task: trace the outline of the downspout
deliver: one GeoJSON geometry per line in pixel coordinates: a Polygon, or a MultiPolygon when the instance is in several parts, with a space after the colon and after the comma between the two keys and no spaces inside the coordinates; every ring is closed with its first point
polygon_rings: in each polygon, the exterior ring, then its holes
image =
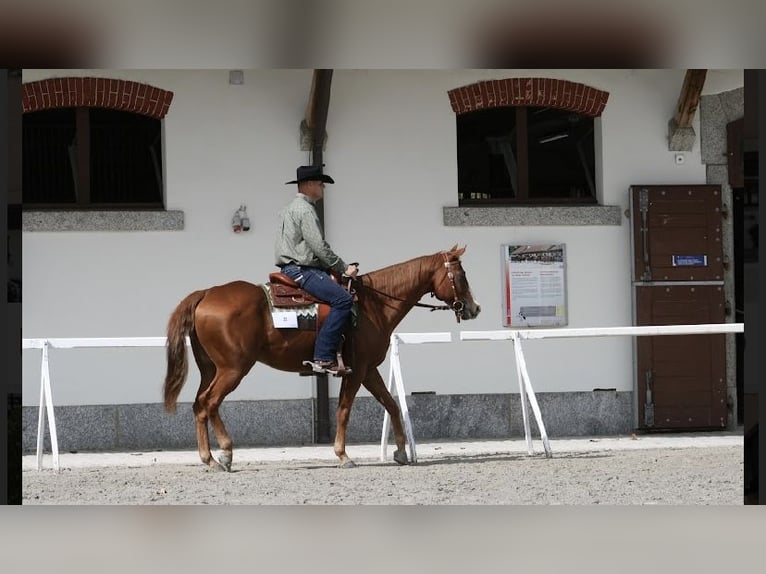
{"type": "MultiPolygon", "coordinates": [[[[318,69],[314,70],[310,97],[305,119],[310,139],[312,165],[322,165],[326,123],[329,104],[333,69],[318,69]]],[[[316,399],[315,432],[314,436],[317,443],[330,443],[330,417],[328,382],[327,374],[317,374],[315,377],[316,399]]],[[[319,199],[315,206],[321,224],[324,230],[324,218],[323,199],[319,199]]]]}

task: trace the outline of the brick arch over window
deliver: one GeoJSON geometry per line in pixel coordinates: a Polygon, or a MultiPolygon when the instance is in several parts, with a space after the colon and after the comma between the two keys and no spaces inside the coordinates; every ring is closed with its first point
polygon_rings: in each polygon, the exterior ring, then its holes
{"type": "Polygon", "coordinates": [[[562,80],[543,78],[510,78],[506,79],[482,81],[447,91],[453,111],[458,115],[478,110],[509,106],[541,106],[573,111],[596,118],[601,115],[606,105],[609,93],[578,83],[562,80]]]}
{"type": "Polygon", "coordinates": [[[24,113],[54,108],[73,107],[101,107],[135,113],[162,120],[168,112],[174,93],[147,84],[116,79],[84,77],[68,77],[42,80],[23,84],[22,104],[24,113]]]}

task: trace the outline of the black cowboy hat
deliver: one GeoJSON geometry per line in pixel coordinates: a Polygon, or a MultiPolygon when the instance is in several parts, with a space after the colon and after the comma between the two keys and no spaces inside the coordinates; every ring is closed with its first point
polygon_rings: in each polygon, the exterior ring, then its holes
{"type": "Polygon", "coordinates": [[[320,166],[301,166],[297,168],[297,175],[295,180],[286,182],[286,184],[293,184],[305,181],[321,181],[325,183],[333,184],[334,180],[330,176],[323,174],[322,170],[324,163],[320,166]]]}

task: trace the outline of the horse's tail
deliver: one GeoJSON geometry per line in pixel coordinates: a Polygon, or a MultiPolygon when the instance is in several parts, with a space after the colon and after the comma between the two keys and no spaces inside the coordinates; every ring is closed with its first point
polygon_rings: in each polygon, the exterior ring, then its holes
{"type": "Polygon", "coordinates": [[[170,413],[175,412],[177,398],[186,380],[188,368],[186,345],[186,337],[194,330],[194,312],[198,304],[205,294],[206,290],[200,290],[192,293],[182,300],[170,316],[167,329],[167,372],[164,384],[164,406],[166,411],[170,413]]]}

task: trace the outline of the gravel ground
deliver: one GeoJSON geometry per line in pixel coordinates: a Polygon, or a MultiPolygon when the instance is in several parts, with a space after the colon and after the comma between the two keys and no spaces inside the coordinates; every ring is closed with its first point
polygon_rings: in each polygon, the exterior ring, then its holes
{"type": "Polygon", "coordinates": [[[509,453],[420,457],[416,465],[403,466],[372,460],[357,460],[358,467],[344,470],[327,460],[301,461],[236,461],[231,473],[215,472],[197,463],[166,463],[79,467],[62,465],[61,471],[26,469],[23,473],[23,504],[120,505],[507,505],[545,504],[586,505],[594,504],[742,505],[743,501],[743,451],[741,445],[698,448],[649,448],[630,450],[555,451],[553,458],[547,459],[541,454],[509,453]]]}

